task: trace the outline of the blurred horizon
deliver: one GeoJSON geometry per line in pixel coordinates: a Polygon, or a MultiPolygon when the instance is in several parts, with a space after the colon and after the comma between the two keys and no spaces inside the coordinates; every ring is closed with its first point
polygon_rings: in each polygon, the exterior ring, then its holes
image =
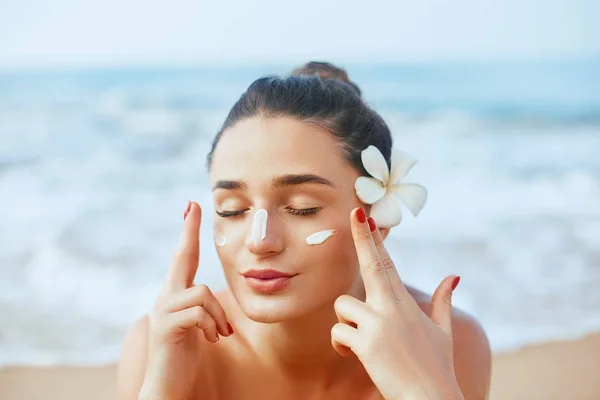
{"type": "Polygon", "coordinates": [[[284,71],[288,72],[292,68],[311,61],[329,62],[336,66],[345,69],[350,75],[354,69],[423,67],[455,67],[466,66],[479,67],[494,66],[498,67],[505,66],[518,66],[586,64],[600,64],[600,53],[596,55],[561,57],[542,57],[536,58],[520,57],[500,59],[476,58],[452,59],[414,59],[379,61],[366,60],[362,61],[356,61],[324,57],[300,58],[292,60],[265,60],[233,61],[162,62],[97,63],[83,64],[67,64],[0,66],[0,75],[11,75],[45,73],[81,73],[102,71],[106,72],[113,71],[117,72],[136,71],[166,71],[219,70],[228,71],[244,69],[255,69],[267,71],[284,71]]]}

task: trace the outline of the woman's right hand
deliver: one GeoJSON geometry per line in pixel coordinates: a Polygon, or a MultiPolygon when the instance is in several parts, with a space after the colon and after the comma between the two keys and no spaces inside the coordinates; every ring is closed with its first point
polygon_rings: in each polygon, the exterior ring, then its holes
{"type": "Polygon", "coordinates": [[[187,398],[193,388],[194,382],[198,377],[199,367],[201,362],[199,328],[202,332],[208,342],[215,343],[219,340],[219,335],[228,336],[234,333],[222,307],[207,285],[193,285],[199,261],[199,234],[201,219],[201,208],[196,202],[190,202],[184,216],[184,227],[178,250],[175,254],[166,279],[153,308],[149,315],[148,356],[144,380],[140,390],[139,399],[181,400],[187,398]]]}

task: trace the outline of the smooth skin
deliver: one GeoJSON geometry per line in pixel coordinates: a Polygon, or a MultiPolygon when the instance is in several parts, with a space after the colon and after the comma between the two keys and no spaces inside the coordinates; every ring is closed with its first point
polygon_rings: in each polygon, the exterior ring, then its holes
{"type": "Polygon", "coordinates": [[[359,175],[338,153],[339,146],[331,134],[313,125],[286,118],[255,118],[240,122],[225,133],[214,154],[211,173],[216,213],[237,212],[235,216],[215,216],[215,229],[228,237],[228,245],[217,249],[229,288],[214,295],[207,286],[193,283],[199,263],[199,230],[202,212],[198,204],[191,202],[187,211],[180,245],[152,311],[134,324],[125,337],[119,369],[119,400],[147,399],[395,399],[485,399],[489,391],[491,356],[486,336],[474,319],[450,306],[454,275],[443,280],[432,298],[404,284],[382,243],[390,230],[378,228],[365,217],[352,185],[359,175]],[[296,274],[284,289],[269,295],[255,293],[240,274],[249,269],[271,268],[296,274]],[[263,207],[270,212],[267,237],[257,245],[247,241],[254,211],[263,207]],[[333,228],[338,232],[321,246],[307,246],[303,240],[312,232],[333,228]],[[323,178],[327,183],[304,179],[307,175],[323,178]],[[312,210],[312,215],[297,215],[299,210],[312,210]]]}

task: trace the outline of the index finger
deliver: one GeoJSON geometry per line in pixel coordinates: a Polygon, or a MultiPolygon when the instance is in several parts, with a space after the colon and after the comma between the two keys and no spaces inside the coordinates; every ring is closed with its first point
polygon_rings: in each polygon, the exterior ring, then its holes
{"type": "Polygon", "coordinates": [[[351,223],[352,233],[360,267],[361,274],[364,282],[367,299],[375,297],[379,297],[387,295],[391,292],[391,287],[385,269],[388,267],[382,263],[379,253],[373,239],[369,224],[367,222],[364,208],[361,207],[353,210],[351,214],[351,223]]]}
{"type": "Polygon", "coordinates": [[[200,247],[199,242],[199,234],[202,212],[200,206],[195,202],[190,202],[189,211],[185,218],[183,230],[180,239],[179,247],[174,256],[167,277],[167,286],[171,289],[185,289],[193,286],[193,282],[198,268],[200,247]]]}
{"type": "MultiPolygon", "coordinates": [[[[373,240],[380,256],[381,263],[390,267],[385,269],[391,289],[396,299],[401,300],[405,298],[408,292],[402,281],[398,271],[395,266],[387,250],[384,245],[382,235],[373,218],[369,217],[369,223],[374,229],[372,232],[373,240]]],[[[408,297],[412,298],[410,295],[408,297]]]]}

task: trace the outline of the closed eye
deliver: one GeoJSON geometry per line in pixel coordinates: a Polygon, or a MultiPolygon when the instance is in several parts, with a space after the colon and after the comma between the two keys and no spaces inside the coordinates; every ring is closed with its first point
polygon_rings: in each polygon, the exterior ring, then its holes
{"type": "Polygon", "coordinates": [[[290,213],[294,215],[303,216],[313,215],[317,213],[322,210],[322,207],[316,207],[304,209],[296,209],[291,207],[287,207],[286,210],[290,213]]]}
{"type": "MultiPolygon", "coordinates": [[[[302,209],[298,209],[290,207],[286,207],[286,211],[293,215],[302,216],[307,216],[316,214],[323,209],[321,207],[317,207],[302,209]]],[[[244,209],[246,210],[226,211],[216,211],[216,214],[223,218],[235,217],[243,214],[250,209],[244,209]]]]}
{"type": "Polygon", "coordinates": [[[216,211],[216,214],[223,218],[233,217],[241,215],[250,209],[245,209],[247,210],[228,211],[216,211]]]}

